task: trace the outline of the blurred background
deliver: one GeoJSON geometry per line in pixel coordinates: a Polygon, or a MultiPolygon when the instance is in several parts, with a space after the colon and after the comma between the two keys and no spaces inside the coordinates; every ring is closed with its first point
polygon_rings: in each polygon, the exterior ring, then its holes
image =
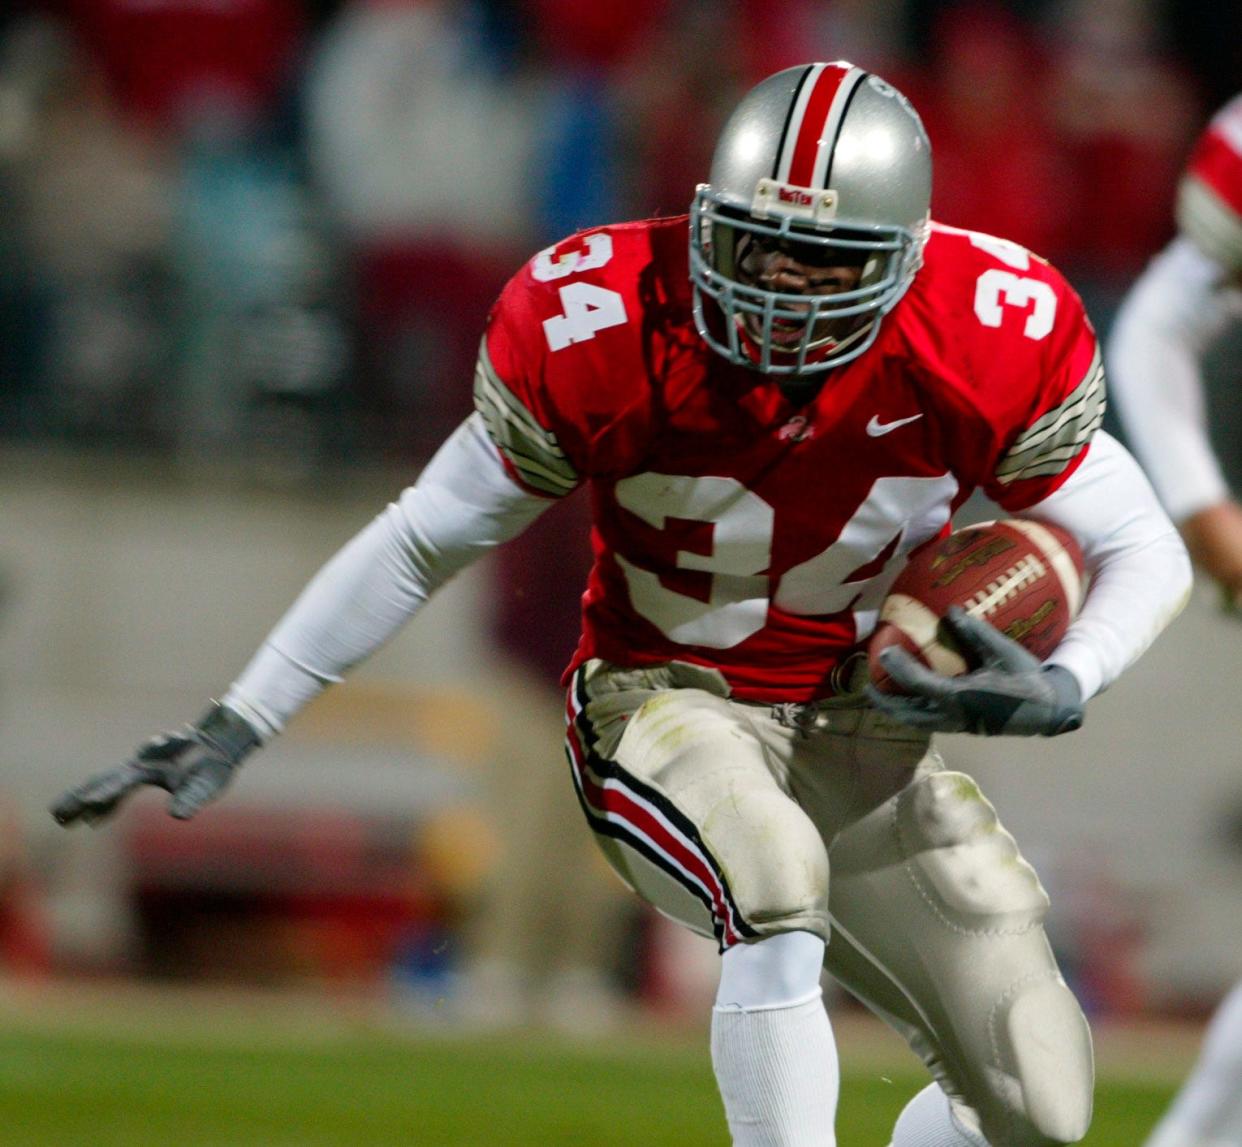
{"type": "MultiPolygon", "coordinates": [[[[6,0],[0,23],[0,984],[223,984],[368,1002],[416,1025],[547,1028],[591,1035],[638,1015],[705,1022],[715,952],[642,912],[594,859],[561,759],[558,675],[572,648],[587,558],[583,507],[572,498],[518,543],[456,581],[404,635],[309,710],[244,772],[228,800],[188,826],[168,820],[156,795],[140,798],[106,831],[56,829],[45,806],[65,786],[120,757],[152,732],[193,718],[223,690],[313,571],[420,471],[431,450],[469,409],[473,360],[489,303],[529,254],[577,227],[686,209],[728,108],[756,80],[791,63],[846,57],[895,81],[919,107],[934,142],[936,218],[1026,243],[1069,274],[1102,334],[1125,287],[1171,234],[1174,181],[1197,131],[1242,81],[1242,6],[1211,0],[1019,0],[965,5],[916,0],[6,0]]],[[[1142,663],[1093,706],[1085,731],[1061,743],[948,743],[946,751],[978,776],[1054,894],[1053,941],[1096,1018],[1201,1017],[1242,971],[1242,713],[1232,699],[1242,662],[1242,631],[1200,596],[1142,663]]],[[[1214,415],[1227,464],[1242,478],[1237,348],[1213,385],[1214,415]]]]}

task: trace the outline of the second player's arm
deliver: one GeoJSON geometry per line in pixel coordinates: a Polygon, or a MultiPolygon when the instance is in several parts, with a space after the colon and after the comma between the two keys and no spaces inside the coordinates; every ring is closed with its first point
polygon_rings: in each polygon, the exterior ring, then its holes
{"type": "Polygon", "coordinates": [[[1188,240],[1180,237],[1153,260],[1128,293],[1114,321],[1108,345],[1110,390],[1130,443],[1173,520],[1179,525],[1194,560],[1236,603],[1242,596],[1242,507],[1229,491],[1210,438],[1202,362],[1211,346],[1231,322],[1242,320],[1242,295],[1225,270],[1188,240]]]}

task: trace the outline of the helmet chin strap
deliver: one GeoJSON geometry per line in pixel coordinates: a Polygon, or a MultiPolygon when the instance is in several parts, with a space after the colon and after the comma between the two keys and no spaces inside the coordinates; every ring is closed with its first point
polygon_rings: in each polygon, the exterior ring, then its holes
{"type": "MultiPolygon", "coordinates": [[[[796,406],[804,406],[813,401],[832,376],[832,366],[815,372],[784,374],[770,376],[777,384],[781,392],[790,403],[796,406]]],[[[847,348],[867,334],[872,324],[868,323],[831,349],[847,348]]]]}
{"type": "Polygon", "coordinates": [[[878,320],[876,316],[871,316],[870,318],[847,336],[840,340],[834,340],[830,335],[818,340],[812,340],[808,345],[808,351],[812,352],[827,347],[836,352],[847,350],[862,339],[868,332],[873,324],[878,320]]]}
{"type": "MultiPolygon", "coordinates": [[[[880,317],[872,315],[868,320],[841,340],[835,340],[830,336],[810,341],[806,348],[808,361],[814,361],[811,357],[815,352],[828,350],[835,354],[842,353],[861,341],[867,336],[880,317]]],[[[756,354],[762,355],[762,342],[748,326],[745,315],[735,315],[734,321],[744,339],[754,347],[756,354]]],[[[800,349],[786,351],[778,348],[773,348],[772,354],[795,360],[801,352],[800,349]]],[[[783,375],[781,379],[792,381],[804,376],[794,375],[783,375]]]]}

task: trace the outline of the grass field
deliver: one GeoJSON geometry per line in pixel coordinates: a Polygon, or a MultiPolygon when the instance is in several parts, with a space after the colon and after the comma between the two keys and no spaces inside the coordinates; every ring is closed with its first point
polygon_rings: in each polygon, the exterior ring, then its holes
{"type": "MultiPolygon", "coordinates": [[[[6,993],[0,1008],[0,1142],[7,1147],[392,1147],[722,1147],[728,1142],[705,1047],[698,1033],[644,1028],[611,1043],[579,1044],[544,1036],[471,1038],[379,1023],[374,1017],[297,1001],[279,1006],[201,994],[45,990],[43,996],[6,993]]],[[[838,1127],[841,1147],[885,1147],[895,1114],[924,1081],[902,1049],[862,1020],[840,1027],[845,1074],[838,1127]]],[[[1141,1038],[1129,1050],[1131,1067],[1101,1076],[1090,1147],[1137,1147],[1172,1093],[1176,1074],[1153,1072],[1141,1038]]],[[[1165,1067],[1181,1066],[1194,1041],[1180,1034],[1165,1067]]]]}

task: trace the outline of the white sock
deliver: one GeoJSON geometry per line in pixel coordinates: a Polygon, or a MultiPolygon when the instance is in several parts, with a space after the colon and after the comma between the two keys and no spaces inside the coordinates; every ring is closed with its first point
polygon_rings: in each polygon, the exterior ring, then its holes
{"type": "Polygon", "coordinates": [[[966,1128],[955,1118],[948,1098],[939,1086],[934,1083],[926,1087],[910,1100],[900,1114],[895,1124],[890,1147],[988,1147],[987,1141],[976,1131],[966,1128]]]}
{"type": "Polygon", "coordinates": [[[712,1061],[735,1147],[835,1147],[834,1121],[839,1089],[839,1065],[834,1037],[818,983],[825,944],[807,932],[781,934],[728,950],[722,959],[721,983],[712,1017],[711,1038],[712,1061]]]}
{"type": "Polygon", "coordinates": [[[1242,1142],[1242,987],[1242,983],[1235,986],[1218,1009],[1208,1027],[1197,1063],[1172,1104],[1147,1141],[1146,1147],[1235,1147],[1242,1142]]]}

